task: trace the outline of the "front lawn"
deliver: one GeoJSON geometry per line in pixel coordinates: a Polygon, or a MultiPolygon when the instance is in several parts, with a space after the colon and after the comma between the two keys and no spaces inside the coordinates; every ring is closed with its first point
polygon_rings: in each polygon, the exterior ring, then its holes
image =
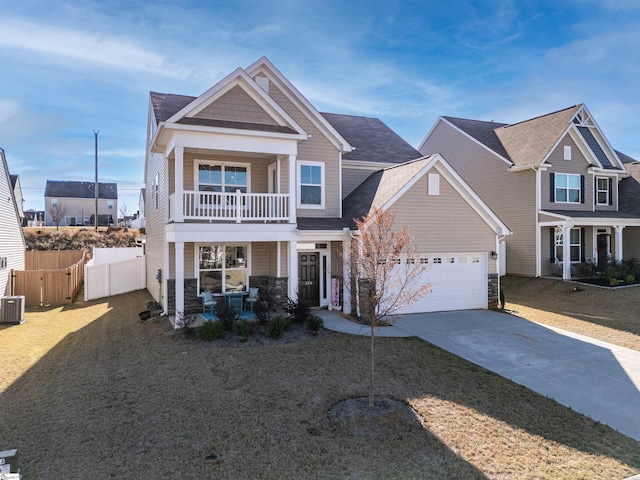
{"type": "Polygon", "coordinates": [[[614,289],[597,287],[577,282],[571,282],[546,278],[538,278],[507,276],[500,279],[505,296],[506,308],[512,314],[534,321],[571,331],[631,349],[640,350],[640,285],[614,289]]]}
{"type": "Polygon", "coordinates": [[[136,314],[146,308],[147,293],[135,292],[100,301],[83,302],[63,307],[31,310],[24,325],[0,328],[2,371],[0,378],[0,449],[18,448],[24,478],[204,478],[236,479],[325,478],[377,479],[384,478],[493,478],[497,479],[624,478],[640,472],[640,445],[635,441],[535,393],[417,339],[381,338],[377,340],[378,393],[412,405],[419,417],[416,428],[407,428],[406,423],[388,423],[375,435],[364,436],[329,421],[327,413],[339,400],[367,394],[369,338],[330,333],[299,342],[240,348],[192,340],[172,330],[165,319],[140,322],[136,314]]]}

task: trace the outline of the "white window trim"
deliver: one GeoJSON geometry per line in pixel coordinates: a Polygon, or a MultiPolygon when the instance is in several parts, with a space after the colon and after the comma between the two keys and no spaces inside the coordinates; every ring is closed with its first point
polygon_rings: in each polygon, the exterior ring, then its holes
{"type": "Polygon", "coordinates": [[[325,162],[318,162],[302,160],[297,160],[297,208],[302,209],[325,209],[325,194],[326,190],[325,175],[325,162]],[[301,166],[316,166],[321,168],[321,201],[320,205],[301,204],[301,200],[302,197],[301,192],[302,183],[301,182],[301,166]]]}
{"type": "MultiPolygon", "coordinates": [[[[577,247],[579,253],[578,260],[570,260],[570,264],[571,263],[575,264],[580,263],[583,255],[582,248],[581,228],[578,227],[569,229],[572,231],[578,231],[578,243],[570,243],[569,248],[569,252],[571,252],[571,247],[577,247]]],[[[563,247],[564,241],[563,232],[561,228],[556,228],[555,233],[555,245],[554,256],[556,261],[562,261],[557,258],[557,251],[558,247],[563,247]]],[[[570,238],[571,240],[571,232],[569,232],[570,238]]]]}
{"type": "Polygon", "coordinates": [[[612,193],[609,188],[609,177],[596,177],[596,205],[602,206],[605,205],[609,205],[610,196],[612,193]],[[599,193],[601,192],[606,192],[606,201],[603,203],[599,201],[599,193]],[[599,180],[604,180],[606,183],[606,189],[603,190],[599,188],[599,180]]]}
{"type": "Polygon", "coordinates": [[[580,204],[581,202],[582,189],[581,188],[581,175],[577,174],[555,173],[554,188],[554,203],[573,204],[580,204]],[[579,186],[577,187],[578,193],[578,201],[569,201],[569,190],[575,190],[575,188],[569,188],[569,177],[578,177],[579,181],[579,186]],[[559,175],[563,175],[567,177],[567,187],[558,187],[557,180],[559,175]],[[566,194],[567,200],[563,201],[558,200],[558,189],[562,189],[566,190],[567,196],[566,194]]]}
{"type": "MultiPolygon", "coordinates": [[[[196,159],[194,162],[194,179],[193,188],[196,192],[199,191],[199,165],[220,166],[223,168],[222,179],[222,193],[224,193],[225,186],[224,183],[224,167],[230,166],[233,167],[241,167],[246,168],[247,178],[246,193],[251,193],[251,164],[249,163],[235,162],[219,161],[196,159]]],[[[230,194],[234,192],[226,192],[230,194]]]]}
{"type": "MultiPolygon", "coordinates": [[[[200,287],[200,280],[199,251],[200,247],[220,247],[224,251],[226,247],[244,247],[246,252],[246,291],[248,291],[249,285],[249,281],[251,274],[251,244],[239,242],[237,243],[227,243],[223,244],[217,243],[196,243],[194,250],[194,270],[197,282],[197,296],[201,298],[200,287]]],[[[220,269],[222,272],[222,286],[221,286],[223,293],[225,290],[225,272],[227,268],[223,258],[222,268],[220,269]]],[[[241,270],[237,268],[232,268],[232,270],[241,270]]],[[[211,270],[219,270],[217,269],[208,269],[211,270]]]]}

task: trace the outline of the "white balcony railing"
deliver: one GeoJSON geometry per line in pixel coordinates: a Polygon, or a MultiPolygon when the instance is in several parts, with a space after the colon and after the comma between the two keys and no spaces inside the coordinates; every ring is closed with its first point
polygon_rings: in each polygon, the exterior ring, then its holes
{"type": "MultiPolygon", "coordinates": [[[[245,221],[289,221],[290,203],[288,194],[262,193],[243,193],[238,190],[232,193],[222,192],[183,191],[182,216],[183,220],[204,220],[231,221],[238,223],[245,221]]],[[[169,220],[174,222],[178,219],[176,213],[176,200],[175,193],[169,196],[169,220]]]]}

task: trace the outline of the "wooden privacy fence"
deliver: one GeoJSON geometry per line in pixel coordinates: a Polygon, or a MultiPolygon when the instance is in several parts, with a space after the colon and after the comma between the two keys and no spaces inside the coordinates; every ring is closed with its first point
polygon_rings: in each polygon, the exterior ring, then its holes
{"type": "Polygon", "coordinates": [[[84,264],[87,262],[84,251],[26,251],[25,263],[27,271],[11,270],[12,286],[12,295],[24,295],[26,305],[57,305],[71,303],[81,287],[84,276],[84,264]]]}

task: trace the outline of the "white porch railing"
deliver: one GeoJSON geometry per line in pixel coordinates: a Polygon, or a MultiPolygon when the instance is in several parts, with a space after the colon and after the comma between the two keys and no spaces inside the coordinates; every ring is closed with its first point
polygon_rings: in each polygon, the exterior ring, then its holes
{"type": "MultiPolygon", "coordinates": [[[[238,223],[245,221],[274,221],[289,220],[290,203],[288,194],[262,193],[243,193],[239,190],[233,193],[221,192],[214,192],[184,191],[182,204],[183,220],[213,220],[234,221],[238,223]]],[[[169,220],[176,221],[176,201],[175,193],[169,196],[169,220]]]]}

